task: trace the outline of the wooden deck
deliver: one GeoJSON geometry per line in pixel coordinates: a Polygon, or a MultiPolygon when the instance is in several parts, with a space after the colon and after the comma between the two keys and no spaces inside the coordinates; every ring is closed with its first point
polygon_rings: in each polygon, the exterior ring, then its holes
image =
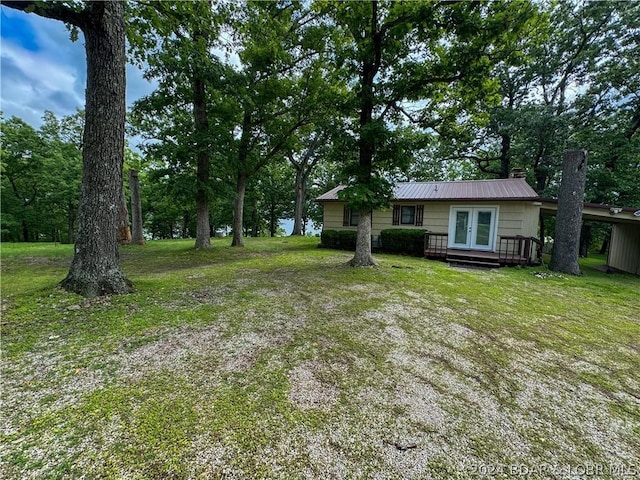
{"type": "Polygon", "coordinates": [[[454,249],[448,248],[448,235],[444,233],[425,232],[425,257],[439,259],[452,263],[489,267],[495,267],[519,265],[540,265],[540,249],[535,249],[536,245],[540,247],[540,243],[536,238],[519,236],[499,237],[497,252],[489,251],[454,249]]]}

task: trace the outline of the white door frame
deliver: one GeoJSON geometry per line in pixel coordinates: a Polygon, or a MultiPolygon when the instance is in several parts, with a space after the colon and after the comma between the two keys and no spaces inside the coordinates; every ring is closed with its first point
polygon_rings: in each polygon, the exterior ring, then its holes
{"type": "Polygon", "coordinates": [[[448,234],[448,248],[459,249],[494,251],[496,247],[499,206],[495,205],[477,206],[479,205],[472,206],[461,205],[463,206],[450,206],[450,212],[448,234]],[[480,212],[491,212],[491,218],[489,228],[489,232],[488,245],[483,245],[477,244],[478,222],[480,212]],[[456,243],[455,240],[458,212],[463,213],[467,212],[467,223],[466,228],[467,230],[464,243],[456,243]]]}

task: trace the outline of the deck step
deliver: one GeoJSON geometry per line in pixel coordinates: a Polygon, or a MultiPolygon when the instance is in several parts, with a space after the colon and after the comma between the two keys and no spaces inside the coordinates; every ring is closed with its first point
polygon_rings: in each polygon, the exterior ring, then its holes
{"type": "Polygon", "coordinates": [[[501,266],[501,264],[497,262],[486,259],[465,259],[447,256],[446,261],[455,264],[461,264],[477,266],[481,267],[496,268],[501,266]]]}

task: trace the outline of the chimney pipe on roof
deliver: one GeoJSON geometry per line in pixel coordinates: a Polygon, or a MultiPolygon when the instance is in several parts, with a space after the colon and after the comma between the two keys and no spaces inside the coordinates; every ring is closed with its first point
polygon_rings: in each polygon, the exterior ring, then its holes
{"type": "Polygon", "coordinates": [[[519,167],[514,167],[511,172],[510,178],[526,178],[526,173],[523,168],[519,167]]]}

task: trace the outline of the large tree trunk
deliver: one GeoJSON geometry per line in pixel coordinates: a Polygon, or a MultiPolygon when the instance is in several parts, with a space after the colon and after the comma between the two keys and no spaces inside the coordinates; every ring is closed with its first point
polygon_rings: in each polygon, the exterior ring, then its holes
{"type": "Polygon", "coordinates": [[[62,288],[86,296],[131,293],[131,284],[125,277],[120,267],[118,247],[118,228],[120,213],[124,149],[125,99],[125,36],[124,3],[119,1],[93,2],[87,5],[89,20],[83,27],[87,60],[87,75],[82,182],[78,220],[78,231],[72,263],[68,275],[61,283],[62,288]]]}
{"type": "Polygon", "coordinates": [[[120,245],[127,244],[131,244],[131,231],[129,218],[126,199],[124,188],[124,185],[121,186],[120,211],[120,218],[118,230],[118,241],[120,245]]]}
{"type": "MultiPolygon", "coordinates": [[[[198,75],[196,75],[193,86],[194,90],[194,100],[193,104],[194,110],[195,127],[197,139],[197,187],[196,194],[197,216],[196,236],[195,249],[207,249],[211,248],[208,200],[210,159],[208,143],[204,140],[208,136],[209,125],[206,104],[206,100],[205,81],[198,75]]],[[[202,33],[197,33],[195,38],[202,37],[202,33]]]]}
{"type": "Polygon", "coordinates": [[[553,252],[549,269],[575,275],[581,275],[578,262],[580,233],[581,229],[584,192],[586,180],[587,154],[583,149],[564,152],[562,178],[558,196],[558,205],[553,252]]]}
{"type": "Polygon", "coordinates": [[[587,257],[592,241],[591,225],[587,224],[583,224],[581,230],[580,234],[579,249],[579,257],[587,257]]]}
{"type": "Polygon", "coordinates": [[[306,196],[306,176],[304,175],[303,168],[296,165],[296,172],[295,189],[296,195],[294,217],[294,226],[291,235],[303,235],[303,224],[304,204],[306,196]]]}
{"type": "Polygon", "coordinates": [[[348,265],[360,267],[365,266],[375,266],[376,264],[371,254],[371,210],[361,211],[359,213],[360,216],[357,229],[356,246],[355,255],[348,263],[348,265]]]}
{"type": "Polygon", "coordinates": [[[143,227],[142,210],[139,181],[138,172],[133,169],[129,169],[129,183],[131,198],[132,240],[131,242],[142,246],[145,242],[143,234],[143,227]]]}
{"type": "MultiPolygon", "coordinates": [[[[372,165],[376,147],[375,138],[368,129],[373,121],[373,112],[375,105],[374,79],[380,67],[383,36],[378,35],[378,6],[376,2],[372,2],[371,21],[371,30],[367,32],[367,39],[370,43],[371,49],[364,58],[361,67],[361,85],[359,95],[360,106],[359,125],[359,138],[358,142],[359,154],[359,170],[357,182],[366,185],[370,185],[372,178],[372,165]]],[[[371,251],[371,210],[360,211],[360,217],[357,229],[357,238],[355,255],[349,263],[353,267],[375,266],[371,251]]]]}
{"type": "Polygon", "coordinates": [[[239,173],[237,177],[236,194],[234,202],[233,234],[233,237],[231,246],[240,247],[244,247],[243,234],[244,201],[248,179],[246,174],[239,173]]]}

